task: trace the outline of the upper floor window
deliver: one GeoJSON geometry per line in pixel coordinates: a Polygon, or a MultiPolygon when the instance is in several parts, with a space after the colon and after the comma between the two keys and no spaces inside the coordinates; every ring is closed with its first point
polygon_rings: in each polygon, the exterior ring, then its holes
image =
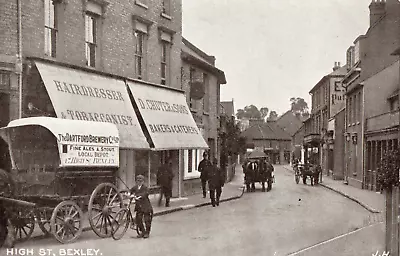
{"type": "Polygon", "coordinates": [[[57,14],[55,5],[53,0],[45,0],[44,2],[45,24],[45,42],[44,40],[45,48],[45,55],[48,56],[52,57],[56,57],[56,44],[57,30],[56,26],[57,22],[57,14]]]}
{"type": "Polygon", "coordinates": [[[168,82],[169,78],[169,71],[170,53],[170,49],[172,41],[172,35],[169,34],[163,31],[160,31],[160,39],[161,43],[160,48],[161,46],[161,60],[160,64],[161,70],[161,83],[162,85],[166,85],[170,82],[168,82]]]}
{"type": "MultiPolygon", "coordinates": [[[[196,70],[194,68],[190,68],[189,77],[189,87],[191,91],[192,82],[193,83],[195,79],[195,74],[196,70]]],[[[191,93],[189,90],[189,107],[192,109],[196,109],[196,100],[191,97],[191,93]]]]}
{"type": "Polygon", "coordinates": [[[204,85],[205,93],[203,97],[203,108],[204,112],[209,112],[209,96],[210,98],[209,91],[209,79],[208,74],[204,73],[203,74],[203,81],[204,85]]]}
{"type": "Polygon", "coordinates": [[[162,14],[164,14],[168,16],[170,15],[170,0],[162,0],[162,14]]]}
{"type": "Polygon", "coordinates": [[[96,54],[97,32],[97,18],[94,14],[88,13],[86,13],[85,18],[85,35],[86,65],[90,66],[91,67],[95,67],[96,59],[96,54]]]}
{"type": "Polygon", "coordinates": [[[10,80],[10,73],[8,72],[1,72],[0,70],[0,89],[6,89],[10,88],[11,81],[10,80]]]}
{"type": "Polygon", "coordinates": [[[142,79],[143,77],[144,55],[145,33],[139,31],[135,31],[134,33],[135,41],[135,74],[138,79],[142,79]]]}
{"type": "Polygon", "coordinates": [[[349,47],[349,48],[346,53],[346,61],[347,69],[349,70],[354,66],[355,62],[355,57],[354,46],[353,46],[349,47]]]}

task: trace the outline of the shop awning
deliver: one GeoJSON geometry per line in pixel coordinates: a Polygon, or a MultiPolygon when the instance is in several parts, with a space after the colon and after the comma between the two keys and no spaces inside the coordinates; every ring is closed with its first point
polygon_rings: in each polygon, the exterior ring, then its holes
{"type": "Polygon", "coordinates": [[[38,69],[53,105],[55,111],[58,118],[99,122],[106,122],[115,124],[119,130],[120,144],[120,148],[143,149],[151,148],[140,126],[136,115],[130,100],[124,81],[96,74],[52,64],[35,61],[36,66],[38,69]]]}
{"type": "Polygon", "coordinates": [[[186,102],[186,97],[184,93],[170,89],[128,81],[128,86],[132,93],[133,97],[152,140],[155,150],[182,149],[207,149],[208,146],[195,122],[186,102]]]}

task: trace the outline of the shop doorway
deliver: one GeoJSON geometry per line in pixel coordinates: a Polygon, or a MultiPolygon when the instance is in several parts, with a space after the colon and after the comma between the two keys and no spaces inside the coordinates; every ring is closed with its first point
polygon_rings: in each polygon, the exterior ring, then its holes
{"type": "MultiPolygon", "coordinates": [[[[0,127],[6,127],[10,120],[10,113],[9,115],[10,108],[9,103],[10,105],[10,98],[9,94],[4,93],[0,93],[0,127]]],[[[4,140],[0,138],[0,169],[2,169],[10,171],[11,167],[11,160],[9,154],[8,145],[4,140]]]]}

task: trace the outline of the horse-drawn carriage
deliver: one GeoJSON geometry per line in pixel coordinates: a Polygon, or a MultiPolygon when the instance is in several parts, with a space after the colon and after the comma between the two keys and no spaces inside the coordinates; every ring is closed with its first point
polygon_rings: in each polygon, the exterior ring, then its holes
{"type": "Polygon", "coordinates": [[[298,185],[301,177],[303,181],[303,184],[307,184],[307,178],[309,177],[311,181],[311,183],[312,187],[315,183],[316,186],[319,182],[319,178],[321,171],[321,167],[318,165],[295,163],[293,166],[294,169],[295,181],[298,185]]]}
{"type": "Polygon", "coordinates": [[[245,179],[246,188],[247,192],[255,192],[255,183],[258,182],[262,185],[262,191],[265,192],[265,183],[267,183],[267,191],[270,191],[272,188],[272,184],[274,181],[274,167],[267,160],[267,155],[263,152],[257,151],[253,151],[248,154],[245,161],[243,165],[243,171],[245,175],[244,179],[245,179]]]}
{"type": "Polygon", "coordinates": [[[44,234],[52,234],[61,244],[75,241],[82,233],[84,219],[88,218],[93,231],[100,237],[110,237],[114,217],[120,207],[123,207],[122,197],[115,185],[116,181],[116,174],[119,164],[119,139],[117,127],[110,123],[103,123],[61,119],[45,117],[34,117],[15,120],[10,122],[8,126],[0,129],[0,136],[8,143],[12,167],[11,175],[15,188],[13,193],[4,193],[0,196],[0,200],[12,225],[17,241],[27,240],[33,234],[36,223],[44,234]]]}

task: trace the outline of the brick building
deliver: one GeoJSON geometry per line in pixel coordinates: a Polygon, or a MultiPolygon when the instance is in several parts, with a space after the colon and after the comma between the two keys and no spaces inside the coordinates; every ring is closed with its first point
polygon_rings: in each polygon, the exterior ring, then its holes
{"type": "Polygon", "coordinates": [[[397,138],[396,131],[398,123],[398,113],[397,109],[398,103],[398,60],[396,56],[391,55],[399,45],[398,29],[400,20],[399,14],[400,3],[396,0],[379,1],[373,0],[369,6],[370,12],[370,25],[365,35],[361,35],[354,41],[354,45],[347,50],[347,73],[343,81],[346,91],[346,127],[345,180],[350,184],[360,188],[375,188],[376,168],[382,156],[386,150],[397,146],[397,138]]]}
{"type": "MultiPolygon", "coordinates": [[[[185,151],[195,148],[207,148],[188,106],[189,101],[185,95],[192,88],[191,83],[182,82],[183,71],[182,62],[182,0],[135,0],[131,1],[83,0],[46,0],[40,1],[26,0],[10,1],[0,0],[0,31],[0,44],[4,46],[0,50],[0,100],[1,106],[0,125],[5,126],[9,121],[21,117],[38,116],[42,115],[69,119],[78,119],[116,123],[119,129],[121,140],[120,162],[119,175],[129,187],[133,184],[135,175],[144,173],[150,186],[156,185],[156,173],[159,166],[168,156],[173,158],[175,174],[173,196],[185,194],[183,184],[185,151]],[[189,134],[173,139],[162,136],[173,136],[153,127],[151,120],[166,122],[186,122],[185,127],[192,131],[192,140],[189,134]],[[161,111],[151,114],[147,110],[165,109],[156,104],[159,100],[179,104],[181,118],[172,118],[173,114],[161,111]],[[92,111],[104,111],[96,115],[92,111]],[[187,107],[189,115],[184,115],[187,107]],[[108,111],[115,111],[107,116],[108,111]]],[[[208,93],[207,99],[214,112],[210,111],[210,119],[218,117],[219,86],[208,93]]],[[[216,133],[218,122],[212,120],[203,126],[207,136],[217,139],[216,133]]],[[[0,154],[4,154],[7,145],[1,144],[0,154]]]]}
{"type": "Polygon", "coordinates": [[[304,122],[304,137],[305,161],[309,160],[316,164],[320,164],[324,173],[328,175],[330,174],[329,170],[333,170],[334,161],[333,160],[334,147],[332,138],[334,130],[329,128],[328,123],[344,106],[344,90],[341,81],[346,73],[346,66],[340,66],[340,62],[335,62],[333,70],[330,74],[324,76],[310,91],[312,98],[311,117],[304,122]]]}

